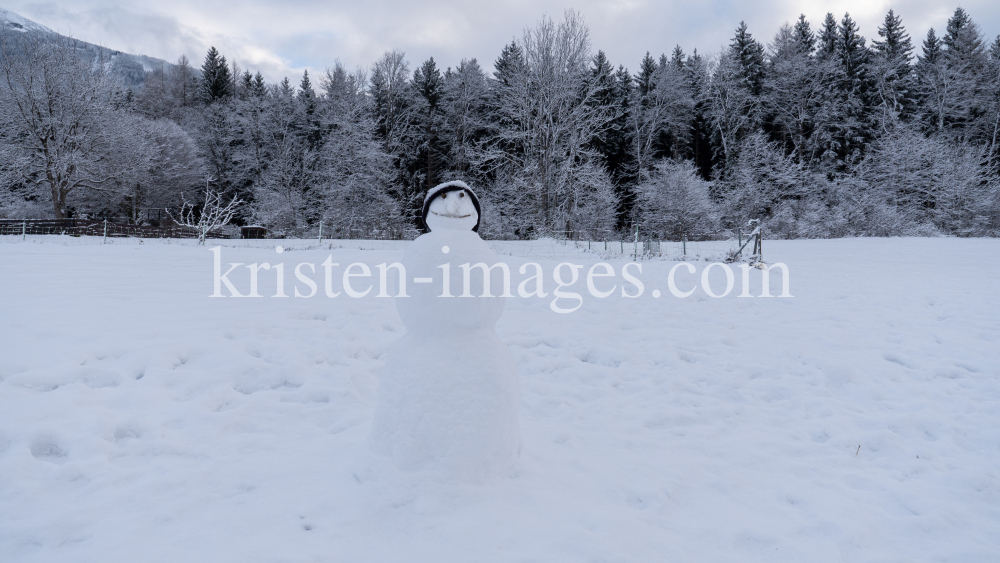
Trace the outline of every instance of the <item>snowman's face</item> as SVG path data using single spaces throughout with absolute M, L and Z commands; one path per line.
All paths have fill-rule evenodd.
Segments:
M 477 223 L 479 218 L 471 197 L 465 190 L 460 189 L 443 193 L 435 197 L 430 204 L 426 220 L 428 228 L 432 231 L 449 230 L 471 231 Z

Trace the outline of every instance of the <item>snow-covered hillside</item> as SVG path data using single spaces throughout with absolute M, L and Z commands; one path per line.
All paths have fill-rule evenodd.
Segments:
M 766 258 L 790 266 L 792 298 L 739 298 L 739 270 L 732 295 L 714 300 L 701 291 L 680 300 L 667 291 L 671 262 L 646 262 L 640 277 L 646 289 L 638 299 L 588 297 L 584 276 L 576 287 L 586 298 L 581 309 L 565 316 L 551 312 L 548 299 L 511 298 L 497 331 L 512 350 L 520 368 L 522 453 L 516 474 L 482 484 L 453 484 L 422 473 L 359 478 L 355 471 L 371 422 L 383 354 L 403 331 L 391 298 L 365 297 L 309 298 L 211 299 L 213 255 L 208 248 L 160 244 L 71 246 L 0 242 L 0 561 L 426 562 L 872 561 L 996 561 L 1000 556 L 1000 402 L 1000 240 L 936 239 L 767 241 Z M 292 269 L 300 262 L 376 263 L 399 260 L 401 250 L 290 250 L 224 248 L 223 263 L 284 262 L 287 294 L 296 287 Z M 273 271 L 260 271 L 260 294 L 275 294 Z M 681 289 L 695 286 L 705 263 L 696 274 L 677 273 Z M 709 279 L 720 289 L 726 280 L 717 266 Z M 539 258 L 548 276 L 559 262 Z M 233 275 L 234 286 L 246 290 L 246 275 Z M 759 271 L 753 270 L 752 294 L 759 294 Z
M 36 31 L 46 33 L 56 33 L 44 26 L 10 11 L 0 8 L 0 25 L 9 29 L 25 32 L 30 31 Z
M 144 55 L 131 54 L 115 50 L 104 46 L 93 44 L 77 38 L 72 42 L 76 49 L 84 56 L 88 58 L 95 58 L 99 56 L 104 60 L 109 60 L 113 61 L 112 69 L 122 80 L 125 85 L 134 88 L 140 87 L 145 81 L 145 72 L 160 69 L 170 69 L 172 64 L 162 60 Z M 6 29 L 25 33 L 30 32 L 36 32 L 47 41 L 65 40 L 65 36 L 44 26 L 17 14 L 0 8 L 0 26 Z

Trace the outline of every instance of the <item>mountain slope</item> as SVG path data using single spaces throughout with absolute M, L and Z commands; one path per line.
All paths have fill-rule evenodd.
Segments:
M 146 72 L 158 68 L 168 69 L 174 65 L 163 60 L 143 55 L 137 55 L 126 53 L 59 34 L 44 26 L 8 10 L 0 8 L 0 28 L 5 31 L 10 31 L 36 34 L 44 40 L 53 42 L 70 39 L 81 55 L 93 59 L 101 58 L 105 60 L 111 60 L 113 72 L 121 78 L 125 86 L 135 89 L 140 88 L 145 81 Z

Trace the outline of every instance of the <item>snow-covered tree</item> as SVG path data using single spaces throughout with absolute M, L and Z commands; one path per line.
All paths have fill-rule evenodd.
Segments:
M 82 59 L 69 39 L 52 42 L 43 41 L 38 35 L 0 30 L 0 122 L 8 139 L 17 139 L 19 181 L 43 186 L 50 194 L 55 218 L 66 218 L 70 212 L 69 195 L 80 189 L 103 190 L 113 181 L 129 173 L 140 163 L 137 159 L 118 159 L 113 167 L 108 156 L 129 140 L 125 129 L 115 124 L 121 114 L 116 109 L 120 91 L 107 61 Z
M 646 182 L 638 186 L 640 216 L 643 230 L 660 238 L 679 240 L 683 235 L 692 238 L 716 230 L 716 217 L 714 207 L 710 198 L 710 183 L 702 179 L 690 161 L 677 161 L 665 159 L 658 162 Z
M 216 48 L 212 46 L 207 53 L 201 71 L 200 95 L 202 100 L 207 104 L 230 98 L 233 94 L 233 79 L 226 58 L 220 55 Z
M 524 64 L 520 73 L 509 77 L 511 84 L 500 89 L 500 126 L 490 157 L 499 177 L 495 185 L 504 191 L 500 199 L 518 206 L 517 219 L 543 232 L 573 233 L 584 230 L 596 231 L 609 228 L 614 221 L 614 189 L 600 159 L 589 143 L 616 117 L 616 109 L 590 103 L 597 97 L 603 85 L 589 79 L 590 46 L 589 31 L 577 11 L 567 11 L 559 25 L 545 17 L 533 28 L 526 29 L 521 40 L 520 48 L 524 55 Z
M 913 46 L 900 17 L 890 9 L 878 31 L 881 40 L 872 41 L 873 53 L 869 66 L 874 81 L 878 104 L 881 111 L 880 120 L 884 131 L 901 116 L 913 111 L 914 97 L 911 62 Z

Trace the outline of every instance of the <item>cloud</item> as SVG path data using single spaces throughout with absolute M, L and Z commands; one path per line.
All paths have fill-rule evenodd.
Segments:
M 374 0 L 358 1 L 299 0 L 292 2 L 193 0 L 175 0 L 167 5 L 150 0 L 77 0 L 72 4 L 9 1 L 8 9 L 62 33 L 117 49 L 173 61 L 184 53 L 197 67 L 211 44 L 243 68 L 262 72 L 270 82 L 288 76 L 295 82 L 305 68 L 316 74 L 340 59 L 347 67 L 370 66 L 386 49 L 404 49 L 412 68 L 432 55 L 441 67 L 456 66 L 463 58 L 476 58 L 488 71 L 503 47 L 546 14 L 557 21 L 571 5 L 555 0 L 498 0 L 483 2 Z M 827 10 L 839 19 L 849 11 L 869 41 L 877 36 L 877 28 L 890 6 L 898 12 L 917 46 L 931 25 L 941 32 L 954 9 L 929 0 L 898 1 L 838 0 L 822 3 L 799 0 L 765 2 L 714 0 L 708 2 L 636 0 L 583 0 L 573 3 L 589 24 L 593 49 L 603 49 L 614 64 L 623 64 L 634 72 L 644 53 L 669 53 L 678 43 L 689 55 L 695 47 L 703 54 L 714 53 L 727 44 L 740 21 L 745 20 L 754 36 L 767 45 L 783 22 L 792 22 L 803 12 L 817 31 Z M 990 39 L 1000 32 L 1000 13 L 986 0 L 962 3 Z

